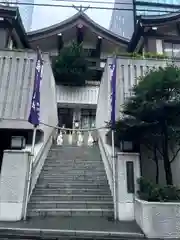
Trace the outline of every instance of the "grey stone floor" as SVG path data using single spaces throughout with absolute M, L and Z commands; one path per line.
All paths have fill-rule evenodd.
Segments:
M 0 237 L 6 232 L 11 235 L 27 235 L 36 237 L 44 235 L 44 237 L 51 236 L 56 236 L 56 240 L 60 236 L 76 236 L 76 239 L 81 238 L 87 238 L 112 239 L 112 237 L 119 239 L 140 239 L 144 238 L 144 236 L 140 229 L 135 222 L 117 222 L 111 221 L 107 219 L 99 217 L 54 217 L 50 218 L 33 218 L 25 221 L 13 222 L 0 222 Z M 54 239 L 53 237 L 48 239 Z

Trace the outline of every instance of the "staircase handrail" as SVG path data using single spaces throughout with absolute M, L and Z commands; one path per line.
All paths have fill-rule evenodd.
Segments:
M 39 151 L 39 153 L 35 158 L 34 160 L 33 158 L 34 154 L 33 157 L 29 151 L 29 159 L 30 157 L 29 166 L 28 178 L 27 185 L 27 189 L 25 198 L 24 213 L 23 219 L 26 220 L 27 212 L 27 207 L 31 192 L 31 185 L 33 172 L 36 168 L 38 164 L 40 159 L 41 159 L 43 152 L 43 151 L 46 147 L 52 137 L 53 137 L 55 133 L 54 134 L 54 129 L 53 129 L 46 142 L 41 147 Z M 35 160 L 38 159 L 37 161 Z
M 101 143 L 101 145 L 106 156 L 107 161 L 110 168 L 111 173 L 113 174 L 113 172 L 111 164 L 110 164 L 108 159 L 109 159 L 108 153 L 107 152 L 105 148 L 103 140 L 99 132 L 98 133 L 99 139 Z M 111 155 L 110 157 L 112 157 Z

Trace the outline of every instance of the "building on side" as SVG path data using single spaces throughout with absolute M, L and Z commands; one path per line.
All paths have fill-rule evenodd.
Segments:
M 134 31 L 136 23 L 140 16 L 154 15 L 159 15 L 166 14 L 178 11 L 180 10 L 180 4 L 179 0 L 127 0 L 115 0 L 114 7 L 115 9 L 113 10 L 110 24 L 109 29 L 114 32 L 120 35 L 130 39 Z M 117 8 L 122 9 L 120 10 L 116 10 Z
M 1 25 L 0 30 L 0 49 L 19 49 L 30 48 L 30 47 L 26 33 L 24 29 L 23 25 L 18 8 L 16 7 L 4 6 L 0 6 L 0 21 Z
M 24 27 L 27 32 L 30 31 L 32 23 L 33 12 L 34 8 L 33 3 L 34 5 L 34 0 L 25 0 L 27 1 L 19 0 L 6 0 L 7 4 L 7 5 L 12 6 L 19 7 L 19 10 Z M 22 4 L 22 3 L 26 3 L 27 4 Z
M 115 0 L 114 5 L 114 9 L 112 12 L 112 14 L 109 27 L 110 30 L 115 33 L 126 38 L 130 39 L 132 35 L 134 28 L 134 24 L 133 26 L 134 20 L 134 13 L 133 9 L 134 3 L 133 5 L 133 0 Z M 118 10 L 119 9 L 121 10 Z
M 138 21 L 136 25 L 136 29 L 134 32 L 131 40 L 128 47 L 128 51 L 133 52 L 149 52 L 161 54 L 164 54 L 170 57 L 176 58 L 180 58 L 180 12 L 176 12 L 178 13 L 165 14 L 167 15 L 159 16 L 142 16 Z
M 30 45 L 34 50 L 38 45 L 42 51 L 49 52 L 51 58 L 58 55 L 60 49 L 68 46 L 73 41 L 83 44 L 83 47 L 88 54 L 87 56 L 89 67 L 91 69 L 91 73 L 86 81 L 86 85 L 82 87 L 77 87 L 60 85 L 56 85 L 57 100 L 59 123 L 60 127 L 64 125 L 68 128 L 72 128 L 75 126 L 75 122 L 80 122 L 80 128 L 86 128 L 95 127 L 96 108 L 98 97 L 99 86 L 103 70 L 107 57 L 112 55 L 117 49 L 122 52 L 127 51 L 128 40 L 113 33 L 94 22 L 84 13 L 80 11 L 69 19 L 57 24 L 46 28 L 28 33 L 28 37 Z

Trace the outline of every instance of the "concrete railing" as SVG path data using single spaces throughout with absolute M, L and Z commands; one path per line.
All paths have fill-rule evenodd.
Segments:
M 53 141 L 53 139 L 56 135 L 56 129 L 52 129 L 52 131 L 48 138 L 46 142 L 45 142 L 40 146 L 39 150 L 35 156 L 34 155 L 32 167 L 31 179 L 30 186 L 30 190 L 28 198 L 28 202 L 34 188 L 40 173 L 44 164 L 45 160 L 52 145 Z
M 110 120 L 110 80 L 109 82 L 110 76 L 110 72 L 109 65 L 111 61 L 107 61 L 102 77 L 100 86 L 99 90 L 97 106 L 96 115 L 96 128 L 100 128 L 107 125 L 107 124 Z M 112 194 L 113 196 L 113 187 L 112 158 L 112 152 L 111 147 L 107 149 L 106 138 L 106 134 L 108 131 L 108 129 L 100 129 L 102 130 L 98 130 L 99 145 L 101 154 L 104 164 L 108 180 Z

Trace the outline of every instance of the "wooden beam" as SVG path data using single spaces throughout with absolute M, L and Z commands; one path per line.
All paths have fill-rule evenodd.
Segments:
M 176 29 L 179 36 L 180 36 L 180 24 L 178 23 L 176 23 Z
M 171 35 L 164 34 L 162 33 L 158 33 L 158 32 L 154 30 L 150 30 L 149 32 L 146 32 L 142 35 L 145 37 L 151 37 L 164 40 L 174 42 L 180 43 L 180 39 L 179 36 Z
M 76 29 L 78 29 L 76 31 L 77 39 L 77 43 L 80 44 L 83 42 L 84 38 L 84 29 L 83 25 L 79 24 Z
M 64 44 L 62 34 L 58 34 L 57 37 L 57 45 L 58 53 L 60 53 L 61 49 L 62 49 Z
M 100 58 L 102 45 L 102 38 L 99 36 L 97 40 L 96 47 L 96 57 L 99 58 Z

